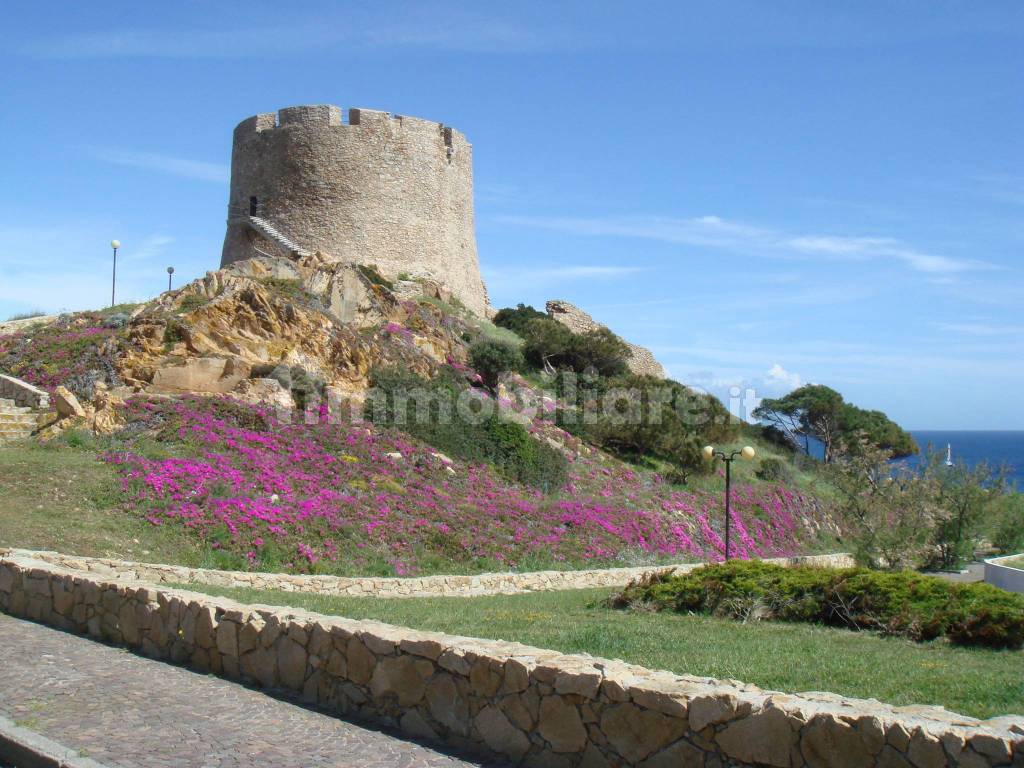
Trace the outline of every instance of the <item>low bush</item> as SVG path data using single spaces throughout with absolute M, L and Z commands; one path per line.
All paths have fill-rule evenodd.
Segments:
M 527 336 L 527 330 L 530 322 L 536 319 L 550 319 L 548 315 L 535 309 L 534 307 L 520 303 L 514 308 L 502 308 L 493 316 L 493 323 L 497 326 L 505 328 L 524 338 Z
M 769 482 L 780 482 L 787 483 L 792 480 L 792 473 L 788 464 L 779 459 L 772 457 L 767 457 L 762 460 L 756 474 L 757 478 Z
M 481 377 L 483 383 L 490 392 L 495 393 L 502 376 L 521 367 L 523 361 L 522 356 L 516 347 L 499 341 L 487 340 L 482 340 L 473 344 L 470 348 L 470 362 L 472 366 Z
M 563 407 L 555 414 L 558 425 L 586 441 L 627 460 L 638 461 L 652 457 L 669 462 L 685 474 L 691 471 L 707 471 L 711 465 L 703 459 L 701 448 L 707 444 L 718 444 L 735 439 L 739 431 L 735 421 L 716 398 L 695 391 L 673 380 L 628 374 L 611 378 L 580 378 L 580 386 L 559 393 L 563 402 L 576 407 Z
M 879 572 L 863 568 L 838 569 L 801 566 L 789 568 L 759 561 L 732 561 L 677 575 L 661 576 L 634 583 L 612 599 L 612 606 L 644 605 L 659 610 L 700 613 L 745 620 L 770 619 L 816 623 L 853 629 L 868 629 L 921 641 L 944 637 L 957 644 L 1019 649 L 1024 643 L 1024 598 L 982 583 L 958 584 L 910 571 Z
M 1018 493 L 1004 495 L 994 506 L 991 527 L 991 539 L 994 546 L 1005 554 L 1010 554 L 1024 550 L 1024 494 Z
M 606 328 L 601 328 L 581 334 L 575 334 L 558 321 L 547 317 L 540 317 L 528 321 L 519 332 L 525 340 L 523 352 L 526 362 L 536 369 L 543 369 L 549 366 L 559 370 L 571 370 L 577 373 L 591 372 L 607 377 L 620 375 L 626 372 L 630 350 L 624 341 Z
M 8 317 L 7 322 L 30 319 L 44 316 L 47 314 L 39 309 L 27 312 L 17 313 Z
M 371 392 L 366 404 L 365 417 L 383 426 L 397 427 L 451 456 L 467 461 L 489 464 L 506 478 L 550 491 L 557 491 L 566 481 L 567 461 L 560 451 L 534 437 L 520 424 L 502 419 L 497 413 L 482 416 L 473 411 L 471 401 L 480 395 L 468 392 L 464 384 L 453 376 L 442 374 L 432 381 L 397 368 L 375 370 L 371 376 Z
M 391 291 L 394 287 L 394 283 L 383 276 L 375 265 L 361 264 L 356 264 L 357 268 L 362 275 L 371 283 L 385 288 Z

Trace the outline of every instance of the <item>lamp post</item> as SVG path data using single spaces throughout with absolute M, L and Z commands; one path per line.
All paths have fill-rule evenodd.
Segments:
M 726 471 L 725 510 L 725 561 L 730 560 L 730 554 L 731 480 L 731 463 L 738 458 L 751 459 L 757 454 L 752 446 L 745 446 L 741 449 L 728 454 L 724 451 L 716 450 L 713 446 L 709 445 L 703 448 L 703 453 L 706 459 L 711 460 L 718 458 L 725 463 Z
M 172 287 L 172 276 L 175 271 L 173 266 L 168 266 L 166 271 L 168 275 L 168 291 L 171 291 Z
M 117 252 L 121 245 L 120 241 L 116 239 L 111 241 L 111 245 L 113 252 L 112 292 L 111 297 L 111 307 L 115 306 L 116 280 L 116 262 Z

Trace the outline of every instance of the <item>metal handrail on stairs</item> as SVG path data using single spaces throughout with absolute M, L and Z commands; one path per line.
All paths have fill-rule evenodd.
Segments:
M 290 255 L 306 256 L 312 253 L 304 248 L 295 240 L 279 229 L 270 221 L 258 215 L 260 212 L 257 204 L 255 215 L 251 206 L 244 207 L 235 205 L 228 205 L 228 223 L 240 220 L 255 230 Z M 256 251 L 266 256 L 271 255 L 253 246 Z

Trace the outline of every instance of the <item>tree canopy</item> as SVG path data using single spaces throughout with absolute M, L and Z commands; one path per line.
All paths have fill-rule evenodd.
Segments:
M 918 447 L 910 434 L 880 411 L 863 409 L 845 401 L 840 392 L 823 385 L 810 384 L 801 387 L 780 398 L 766 398 L 752 414 L 781 432 L 793 444 L 810 454 L 810 439 L 818 441 L 823 447 L 825 463 L 830 463 L 840 452 L 857 450 L 864 442 L 878 449 L 890 452 L 895 457 L 903 457 L 918 453 Z

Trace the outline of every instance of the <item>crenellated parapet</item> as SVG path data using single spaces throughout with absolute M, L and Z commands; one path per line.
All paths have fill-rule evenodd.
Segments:
M 471 146 L 462 133 L 440 122 L 356 107 L 346 112 L 334 105 L 304 105 L 254 115 L 240 122 L 234 132 L 228 224 L 221 265 L 263 253 L 295 251 L 281 243 L 298 246 L 302 251 L 318 251 L 337 261 L 373 264 L 387 277 L 402 274 L 433 279 L 447 286 L 467 307 L 482 315 L 486 310 L 486 293 L 478 268 L 474 228 Z M 260 226 L 251 225 L 255 215 Z

